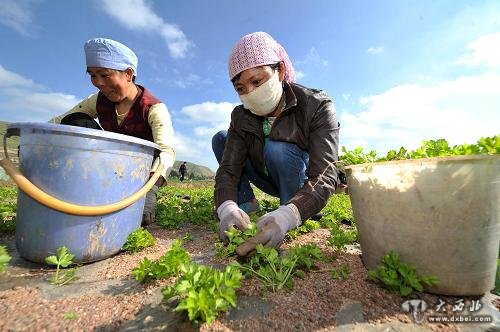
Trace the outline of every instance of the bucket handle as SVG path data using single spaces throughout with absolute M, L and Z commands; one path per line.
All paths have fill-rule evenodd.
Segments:
M 165 165 L 159 163 L 153 174 L 142 188 L 130 196 L 118 202 L 106 205 L 94 206 L 89 206 L 79 205 L 63 201 L 46 193 L 30 182 L 10 160 L 7 150 L 7 138 L 11 136 L 19 136 L 19 128 L 9 128 L 5 134 L 3 139 L 5 158 L 0 160 L 0 165 L 12 179 L 20 189 L 30 197 L 40 203 L 50 208 L 64 213 L 81 216 L 91 216 L 102 215 L 112 213 L 127 207 L 134 203 L 146 194 L 153 186 L 160 176 Z

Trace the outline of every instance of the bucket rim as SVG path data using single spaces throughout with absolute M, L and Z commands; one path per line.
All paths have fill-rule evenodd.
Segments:
M 500 157 L 500 154 L 491 154 L 486 154 L 464 155 L 446 156 L 440 157 L 422 158 L 408 159 L 387 161 L 373 162 L 358 164 L 351 165 L 345 166 L 345 169 L 353 169 L 371 167 L 388 165 L 409 164 L 422 164 L 440 162 L 447 162 L 460 161 L 471 160 L 486 159 L 490 158 L 491 159 Z
M 143 139 L 123 134 L 102 130 L 74 126 L 48 123 L 30 122 L 17 122 L 15 123 L 10 123 L 7 127 L 7 129 L 35 129 L 72 134 L 77 134 L 84 135 L 91 138 L 103 138 L 111 140 L 122 141 L 150 147 L 159 150 L 161 150 L 160 146 L 153 142 Z

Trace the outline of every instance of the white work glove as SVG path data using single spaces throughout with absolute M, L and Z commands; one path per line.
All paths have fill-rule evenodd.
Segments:
M 239 256 L 245 256 L 252 252 L 258 244 L 276 248 L 280 246 L 284 239 L 287 232 L 299 226 L 301 222 L 300 214 L 297 208 L 294 204 L 290 203 L 290 204 L 280 206 L 279 208 L 262 216 L 257 222 L 257 227 L 258 231 L 257 235 L 249 239 L 235 250 Z
M 241 230 L 247 229 L 250 223 L 250 219 L 248 215 L 241 209 L 238 206 L 234 201 L 228 200 L 220 205 L 217 210 L 217 213 L 220 221 L 219 226 L 219 238 L 226 244 L 228 243 L 228 239 L 225 232 L 231 227 L 235 227 Z
M 148 192 L 146 195 L 145 199 L 145 203 L 143 213 L 142 225 L 149 225 L 155 222 L 155 212 L 157 203 L 157 199 L 156 194 L 158 190 L 158 186 L 154 185 L 153 186 Z

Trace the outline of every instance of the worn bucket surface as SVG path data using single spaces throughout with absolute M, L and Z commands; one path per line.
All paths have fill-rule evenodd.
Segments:
M 439 284 L 429 289 L 430 292 L 449 295 L 479 295 L 493 289 L 499 252 L 500 230 L 500 155 L 477 155 L 397 161 L 349 166 L 347 170 L 349 192 L 358 229 L 363 261 L 368 270 L 377 267 L 380 263 L 382 256 L 393 250 L 399 252 L 402 261 L 415 265 L 419 274 L 436 275 L 440 280 Z
M 8 130 L 15 131 L 20 137 L 20 170 L 33 184 L 48 194 L 65 201 L 79 205 L 94 206 L 116 203 L 141 189 L 148 179 L 155 149 L 159 148 L 155 143 L 125 135 L 91 129 L 70 126 L 41 123 L 14 123 L 9 125 Z M 99 260 L 117 253 L 125 242 L 128 235 L 140 226 L 145 197 L 117 212 L 95 216 L 81 216 L 59 212 L 37 202 L 19 190 L 17 206 L 16 237 L 16 244 L 21 256 L 33 262 L 44 262 L 46 256 L 54 254 L 59 247 L 66 245 L 75 256 L 73 262 L 89 262 Z

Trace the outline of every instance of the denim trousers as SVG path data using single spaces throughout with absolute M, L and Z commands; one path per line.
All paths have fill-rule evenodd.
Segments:
M 289 201 L 303 185 L 307 177 L 305 173 L 309 163 L 309 154 L 305 151 L 299 148 L 296 144 L 286 142 L 267 140 L 264 149 L 264 155 L 265 163 L 268 175 L 264 177 L 258 174 L 247 157 L 238 185 L 238 205 L 249 201 L 255 197 L 250 182 L 264 192 L 275 197 L 279 197 L 282 205 Z M 227 131 L 223 130 L 214 135 L 212 139 L 212 148 L 219 165 L 222 158 L 227 137 Z

